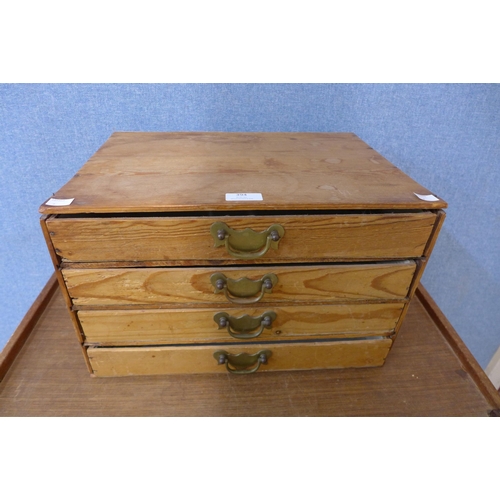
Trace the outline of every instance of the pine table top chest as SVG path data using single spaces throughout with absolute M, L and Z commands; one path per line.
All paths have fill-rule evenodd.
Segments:
M 152 133 L 116 132 L 70 181 L 41 206 L 41 224 L 54 265 L 89 371 L 96 376 L 108 376 L 224 372 L 242 374 L 268 370 L 291 370 L 382 366 L 391 348 L 434 245 L 445 216 L 446 203 L 412 180 L 352 133 Z

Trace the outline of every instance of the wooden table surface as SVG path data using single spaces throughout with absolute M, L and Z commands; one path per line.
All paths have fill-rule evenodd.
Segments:
M 16 333 L 0 357 L 0 415 L 5 416 L 487 416 L 500 408 L 500 397 L 479 366 L 425 290 L 420 287 L 411 305 L 399 335 L 384 367 L 378 368 L 261 373 L 245 376 L 236 376 L 228 374 L 98 378 L 89 376 L 63 300 L 53 281 L 38 302 L 38 314 L 25 320 L 23 334 Z M 19 347 L 25 341 L 18 354 L 13 348 L 14 342 Z

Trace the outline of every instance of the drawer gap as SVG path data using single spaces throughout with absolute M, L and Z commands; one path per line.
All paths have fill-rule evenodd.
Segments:
M 239 267 L 262 267 L 272 265 L 273 267 L 288 266 L 321 265 L 337 265 L 358 263 L 363 264 L 378 264 L 409 263 L 419 259 L 414 256 L 409 256 L 401 259 L 387 258 L 389 259 L 378 258 L 378 260 L 358 258 L 353 259 L 345 258 L 334 258 L 323 260 L 316 260 L 312 258 L 307 261 L 298 262 L 282 260 L 279 264 L 271 259 L 262 259 L 261 262 L 249 264 L 241 264 L 234 261 L 216 260 L 197 260 L 189 261 L 185 260 L 157 261 L 83 261 L 75 262 L 63 258 L 60 265 L 60 269 L 88 269 L 125 268 L 191 268 L 218 267 L 233 267 L 237 265 Z
M 240 309 L 246 306 L 228 304 L 214 303 L 191 302 L 187 303 L 169 302 L 171 303 L 146 303 L 128 304 L 96 305 L 73 305 L 71 310 L 77 312 L 77 311 L 122 310 L 176 309 L 213 309 L 217 307 L 230 310 L 235 308 Z M 394 304 L 398 303 L 405 304 L 410 300 L 407 297 L 399 299 L 376 299 L 370 300 L 366 299 L 352 300 L 343 302 L 339 301 L 300 301 L 300 306 L 341 306 L 371 304 Z M 285 307 L 298 304 L 292 300 L 276 302 L 271 300 L 259 302 L 258 308 Z
M 311 263 L 311 261 L 303 262 L 273 262 L 271 267 L 289 267 L 318 266 L 325 265 L 330 266 L 334 265 L 339 267 L 346 266 L 351 266 L 353 262 L 349 262 L 344 259 L 342 261 L 334 262 L 326 262 L 322 261 Z M 415 262 L 416 259 L 412 258 L 405 258 L 407 259 L 377 260 L 362 261 L 362 265 L 376 265 L 380 264 L 393 265 L 408 265 Z M 137 268 L 146 267 L 144 268 L 155 267 L 159 269 L 177 269 L 208 268 L 219 267 L 214 265 L 203 265 L 198 262 L 193 265 L 176 265 L 168 266 L 164 265 L 152 266 L 147 266 L 133 265 Z M 269 267 L 269 263 L 262 264 L 256 263 L 247 264 L 238 262 L 230 265 L 230 267 L 245 268 Z M 71 267 L 74 267 L 75 264 L 95 264 L 99 265 L 107 263 L 109 268 L 112 268 L 112 262 L 98 262 L 94 263 L 90 262 L 81 262 L 77 263 L 73 263 Z M 140 264 L 143 262 L 131 261 L 115 261 L 120 263 L 129 262 L 135 264 Z M 66 268 L 69 266 L 65 263 L 60 268 Z
M 346 215 L 350 214 L 357 215 L 416 213 L 432 212 L 436 213 L 438 210 L 408 209 L 399 209 L 349 210 L 327 210 L 235 210 L 213 211 L 154 212 L 98 213 L 57 214 L 53 217 L 60 219 L 75 218 L 118 218 L 122 219 L 135 218 L 176 217 L 213 217 L 236 216 L 270 216 L 319 215 Z
M 282 340 L 276 340 L 264 341 L 260 340 L 257 342 L 223 342 L 219 343 L 173 344 L 163 344 L 109 345 L 90 343 L 85 343 L 84 346 L 95 349 L 103 348 L 108 349 L 141 348 L 174 347 L 180 347 L 185 348 L 190 346 L 222 348 L 224 346 L 236 346 L 245 347 L 254 345 L 258 342 L 258 345 L 295 344 L 310 344 L 340 342 L 359 342 L 386 339 L 390 339 L 393 332 L 385 336 L 350 337 L 319 339 Z

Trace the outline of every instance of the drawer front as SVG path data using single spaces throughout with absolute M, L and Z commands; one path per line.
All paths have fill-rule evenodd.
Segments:
M 308 302 L 337 302 L 342 301 L 402 299 L 406 297 L 416 266 L 414 260 L 376 264 L 341 264 L 325 266 L 297 266 L 229 268 L 179 268 L 105 269 L 66 269 L 62 271 L 70 296 L 76 306 L 167 304 L 233 304 L 238 305 L 252 303 L 273 304 L 293 301 Z
M 207 308 L 201 309 L 97 310 L 78 310 L 78 316 L 84 332 L 85 342 L 112 345 L 136 345 L 228 342 L 248 341 L 250 339 L 268 341 L 338 337 L 374 336 L 387 335 L 393 331 L 405 304 L 403 301 L 394 303 L 321 305 L 311 306 L 283 306 L 270 308 L 218 309 Z M 246 315 L 249 316 L 242 320 L 236 319 Z M 221 323 L 221 315 L 227 318 Z
M 56 252 L 64 261 L 79 262 L 122 262 L 137 266 L 149 262 L 163 262 L 167 265 L 179 265 L 180 261 L 188 264 L 198 262 L 247 262 L 351 260 L 399 259 L 418 257 L 422 255 L 436 220 L 436 214 L 429 212 L 416 213 L 404 213 L 332 215 L 237 217 L 148 217 L 50 218 L 46 222 Z M 212 227 L 214 223 L 224 223 L 227 229 L 218 236 Z M 283 228 L 274 234 L 269 229 L 277 225 Z M 241 233 L 248 228 L 253 230 Z
M 231 345 L 181 347 L 177 346 L 153 347 L 99 348 L 91 347 L 86 350 L 95 376 L 159 375 L 164 374 L 227 373 L 227 365 L 218 363 L 219 351 L 224 351 L 232 355 L 243 353 L 254 354 L 264 351 L 268 352 L 267 363 L 248 365 L 244 368 L 228 365 L 229 369 L 252 370 L 258 366 L 258 371 L 296 370 L 382 366 L 393 341 L 389 339 L 373 339 L 349 341 L 244 345 L 237 346 Z

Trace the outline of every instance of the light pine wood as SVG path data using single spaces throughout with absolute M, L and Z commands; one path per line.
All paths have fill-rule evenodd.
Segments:
M 174 305 L 185 304 L 231 304 L 223 292 L 216 293 L 210 279 L 215 272 L 222 272 L 228 279 L 237 280 L 245 277 L 252 280 L 259 280 L 268 273 L 274 273 L 279 280 L 270 293 L 265 293 L 259 304 L 274 304 L 286 302 L 332 302 L 345 301 L 402 299 L 407 296 L 410 284 L 416 267 L 414 261 L 404 261 L 378 264 L 348 264 L 324 266 L 244 267 L 215 268 L 127 269 L 104 269 L 100 270 L 66 269 L 62 271 L 67 288 L 75 306 L 104 306 L 158 304 Z M 238 302 L 239 297 L 232 297 Z
M 326 338 L 339 335 L 346 337 L 388 334 L 393 330 L 404 306 L 402 302 L 385 304 L 356 304 L 352 303 L 326 306 L 320 305 L 243 308 L 224 308 L 140 310 L 83 310 L 78 312 L 78 317 L 83 328 L 86 343 L 103 343 L 119 345 L 132 344 L 148 344 L 218 342 L 239 341 L 230 336 L 226 328 L 220 329 L 213 318 L 216 313 L 225 312 L 236 318 L 246 314 L 257 317 L 268 311 L 274 311 L 278 317 L 273 321 L 271 329 L 264 329 L 259 338 L 253 340 L 287 340 L 303 338 Z
M 40 219 L 40 223 L 42 231 L 54 268 L 55 275 L 65 302 L 67 306 L 67 310 L 71 318 L 78 341 L 82 344 L 83 340 L 80 326 L 77 319 L 75 311 L 72 308 L 72 301 L 70 297 L 61 272 L 60 263 L 60 259 L 56 254 L 46 223 L 49 216 L 43 215 Z M 87 364 L 90 372 L 90 366 Z
M 178 260 L 213 260 L 222 259 L 244 263 L 252 262 L 322 260 L 326 258 L 367 260 L 379 258 L 388 259 L 408 258 L 421 256 L 433 228 L 436 216 L 433 212 L 418 213 L 398 213 L 378 214 L 240 217 L 146 217 L 134 218 L 120 217 L 114 218 L 48 219 L 47 224 L 57 255 L 68 261 L 96 262 L 100 261 L 133 260 L 139 261 L 160 260 L 172 263 Z M 230 256 L 224 246 L 215 248 L 210 228 L 215 221 L 223 221 L 233 229 L 240 230 L 250 228 L 258 232 L 266 230 L 273 224 L 280 224 L 286 229 L 277 249 L 270 249 L 263 258 L 246 260 Z
M 400 327 L 405 317 L 411 300 L 419 284 L 437 239 L 446 216 L 445 212 L 439 209 L 436 213 L 437 218 L 432 232 L 427 245 L 424 251 L 424 256 L 417 261 L 417 268 L 410 287 L 408 296 L 409 300 L 405 306 L 396 326 L 394 339 L 396 338 Z
M 34 327 L 23 348 L 0 383 L 0 416 L 92 417 L 201 416 L 319 416 L 466 416 L 487 417 L 490 412 L 500 408 L 500 396 L 456 333 L 449 335 L 445 320 L 435 324 L 435 304 L 432 300 L 421 302 L 421 286 L 412 302 L 400 334 L 383 367 L 339 370 L 268 371 L 247 376 L 231 376 L 221 365 L 222 373 L 141 376 L 133 377 L 89 377 L 61 295 L 56 293 Z M 4 359 L 13 360 L 9 354 Z
M 438 210 L 434 213 L 436 213 L 436 219 L 433 230 L 430 236 L 427 244 L 423 254 L 423 257 L 428 259 L 430 256 L 433 250 L 442 227 L 446 217 L 446 213 L 442 210 Z
M 199 210 L 202 206 L 205 210 L 308 209 L 330 209 L 334 206 L 339 209 L 433 209 L 446 207 L 445 201 L 425 202 L 416 197 L 414 193 L 429 194 L 429 191 L 411 179 L 353 134 L 306 133 L 114 133 L 73 179 L 55 194 L 55 198 L 76 198 L 68 207 L 41 206 L 42 213 L 71 213 L 173 211 Z M 252 192 L 263 193 L 263 202 L 225 202 L 225 193 Z
M 252 343 L 271 342 L 286 348 L 289 341 L 318 345 L 317 350 L 331 342 L 356 342 L 349 349 L 363 357 L 365 338 L 373 342 L 382 337 L 391 345 L 439 232 L 443 219 L 444 200 L 422 201 L 416 194 L 430 194 L 353 134 L 237 133 L 116 133 L 53 198 L 75 198 L 70 205 L 58 207 L 42 206 L 42 227 L 88 367 L 92 370 L 87 353 L 98 343 L 114 357 L 123 349 L 139 346 L 142 353 L 156 344 L 168 350 L 175 344 L 186 353 L 202 344 L 240 343 L 218 326 L 212 317 L 221 310 L 236 317 L 245 314 L 256 316 L 272 309 L 279 317 Z M 244 259 L 215 244 L 210 230 L 213 222 L 224 222 L 233 230 L 251 229 L 260 233 L 276 223 L 284 227 L 284 235 L 263 257 Z M 215 272 L 223 272 L 230 280 L 245 277 L 255 280 L 268 273 L 278 274 L 278 284 L 255 306 L 231 304 L 223 293 L 215 293 L 209 277 Z M 262 193 L 263 201 L 230 202 L 223 197 L 228 193 Z M 305 368 L 318 368 L 312 364 L 306 361 Z M 246 235 L 241 238 L 246 246 L 249 241 Z
M 214 351 L 222 349 L 232 354 L 245 353 L 253 354 L 263 349 L 270 350 L 272 354 L 267 363 L 260 366 L 259 371 L 301 370 L 331 368 L 369 367 L 382 366 L 392 343 L 391 339 L 378 339 L 376 340 L 342 341 L 335 342 L 299 344 L 259 344 L 235 346 L 231 345 L 182 347 L 104 348 L 88 348 L 88 355 L 95 375 L 99 377 L 117 376 L 174 374 L 203 373 L 226 373 L 226 365 L 219 365 L 213 356 Z

